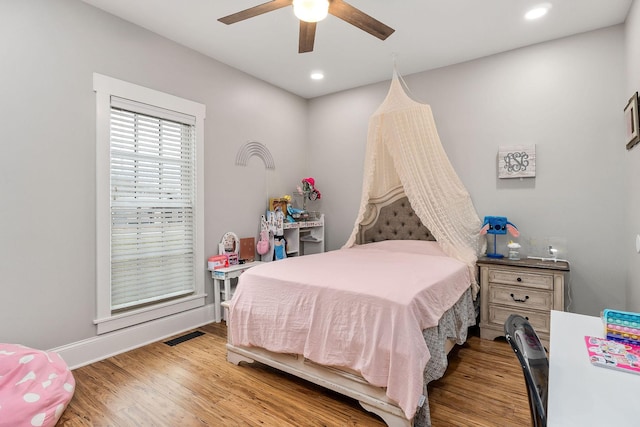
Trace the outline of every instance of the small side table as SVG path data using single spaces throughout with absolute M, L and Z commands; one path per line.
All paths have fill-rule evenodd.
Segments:
M 228 267 L 212 270 L 210 270 L 214 281 L 214 312 L 215 322 L 219 323 L 222 319 L 222 313 L 221 302 L 226 301 L 231 299 L 231 279 L 237 278 L 245 271 L 257 265 L 262 264 L 261 260 L 248 263 L 235 265 Z M 224 291 L 221 286 L 224 282 Z

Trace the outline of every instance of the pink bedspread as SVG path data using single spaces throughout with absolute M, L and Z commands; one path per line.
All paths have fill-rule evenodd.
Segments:
M 370 384 L 386 388 L 387 396 L 398 403 L 409 420 L 413 417 L 423 392 L 423 371 L 430 356 L 421 331 L 436 325 L 444 312 L 454 305 L 471 283 L 467 265 L 445 255 L 434 242 L 408 241 L 388 241 L 300 257 L 291 258 L 254 267 L 243 274 L 230 305 L 229 322 L 230 338 L 233 345 L 261 347 L 274 352 L 301 354 L 319 364 L 347 367 L 359 371 Z

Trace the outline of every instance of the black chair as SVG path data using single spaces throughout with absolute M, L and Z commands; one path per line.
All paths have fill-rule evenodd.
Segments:
M 546 352 L 536 332 L 527 319 L 520 315 L 511 314 L 504 325 L 506 339 L 517 356 L 523 371 L 526 382 L 532 420 L 534 427 L 546 427 L 548 380 L 549 363 Z

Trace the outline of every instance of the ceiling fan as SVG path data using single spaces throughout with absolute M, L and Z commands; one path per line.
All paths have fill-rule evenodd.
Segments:
M 295 15 L 300 19 L 299 42 L 299 53 L 313 52 L 317 22 L 323 19 L 328 13 L 341 19 L 382 40 L 390 36 L 395 30 L 342 0 L 273 0 L 218 19 L 218 21 L 228 25 L 267 13 L 293 4 Z M 313 12 L 319 10 L 319 16 L 314 16 Z

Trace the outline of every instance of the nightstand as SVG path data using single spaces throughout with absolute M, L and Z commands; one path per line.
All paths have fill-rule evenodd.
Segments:
M 550 319 L 550 310 L 564 311 L 564 279 L 569 270 L 569 263 L 561 261 L 544 261 L 533 259 L 510 260 L 506 258 L 497 259 L 482 257 L 477 260 L 480 276 L 481 299 L 480 328 L 481 339 L 492 339 L 504 335 L 504 323 L 510 314 L 519 314 L 527 318 L 534 328 L 545 345 L 549 347 Z

